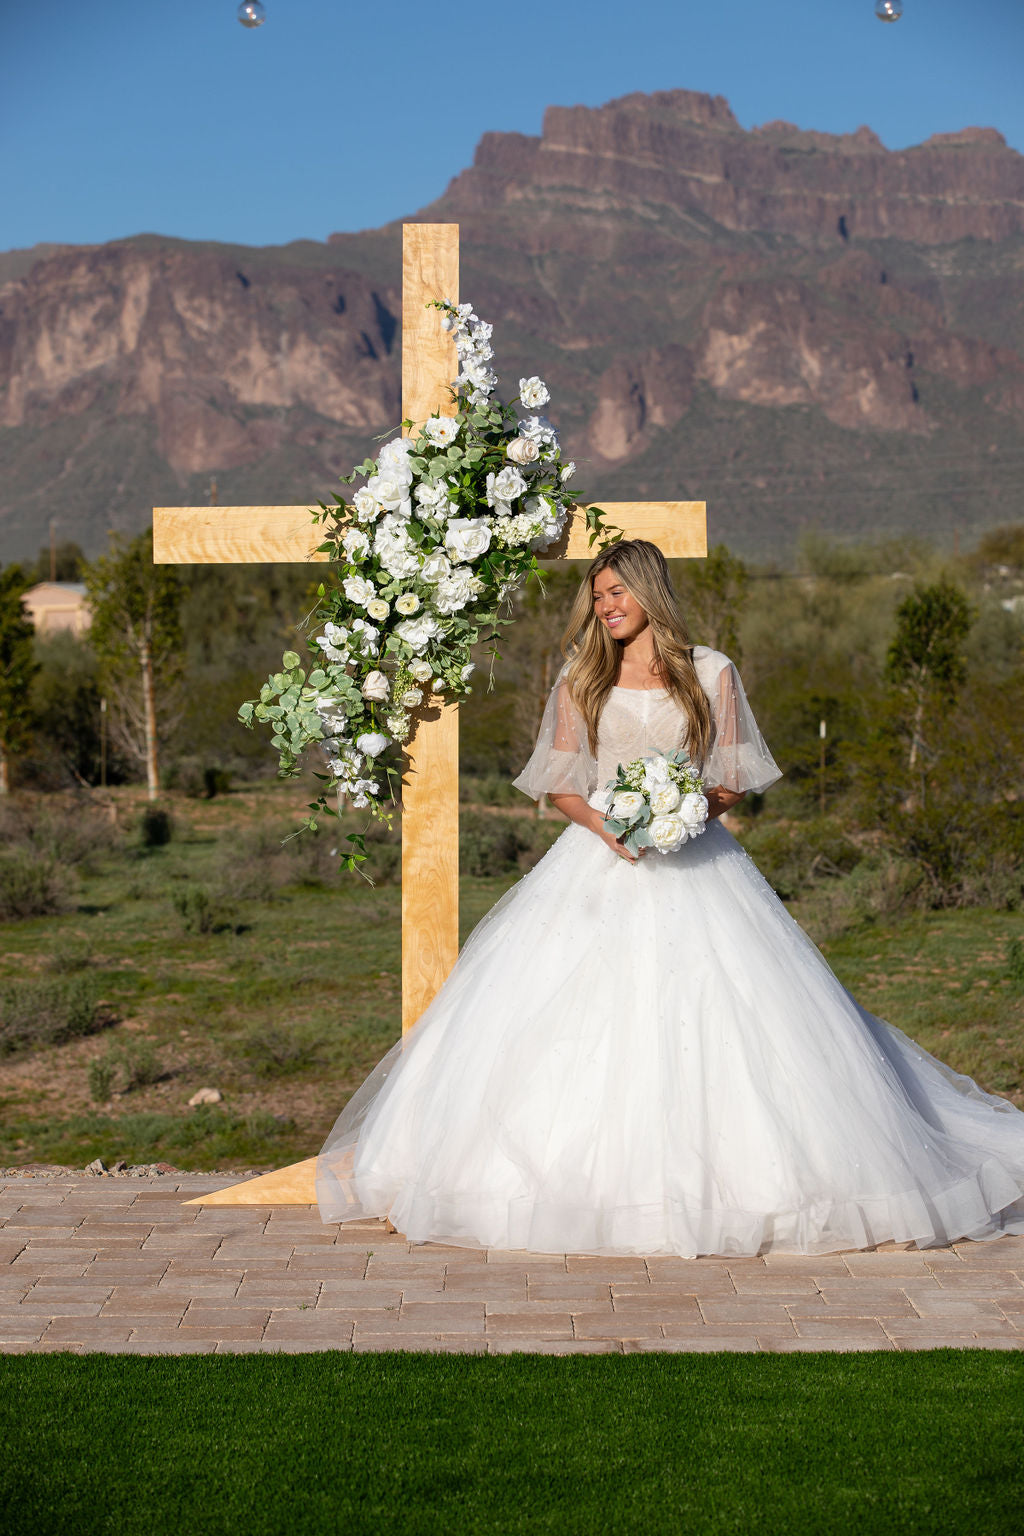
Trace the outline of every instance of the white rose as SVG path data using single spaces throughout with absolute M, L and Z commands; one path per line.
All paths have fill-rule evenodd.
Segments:
M 448 524 L 445 535 L 445 545 L 449 554 L 456 562 L 471 561 L 486 553 L 491 541 L 491 530 L 485 518 L 474 519 L 452 519 Z
M 460 674 L 461 680 L 466 683 L 475 670 L 475 663 L 471 662 L 462 667 Z
M 652 812 L 655 816 L 662 815 L 675 811 L 679 807 L 680 801 L 679 789 L 670 781 L 655 787 L 650 794 L 650 803 Z
M 390 547 L 380 555 L 381 564 L 390 577 L 395 581 L 405 580 L 416 575 L 419 570 L 418 556 L 412 548 L 405 550 L 394 547 Z
M 324 628 L 324 633 L 316 638 L 316 642 L 327 658 L 337 663 L 344 664 L 348 659 L 348 647 L 349 633 L 346 629 L 331 622 L 326 622 Z
M 433 670 L 429 664 L 421 659 L 416 658 L 408 664 L 408 670 L 415 680 L 420 683 L 425 683 L 429 681 L 432 676 Z
M 446 446 L 454 441 L 459 431 L 459 424 L 457 419 L 444 416 L 436 416 L 431 418 L 425 423 L 424 432 L 430 442 L 436 446 Z
M 519 436 L 533 440 L 540 448 L 556 446 L 558 441 L 557 434 L 551 422 L 545 417 L 534 415 L 525 420 L 520 420 L 518 424 Z
M 361 619 L 356 619 L 352 625 L 352 631 L 353 639 L 358 645 L 361 654 L 365 656 L 376 650 L 379 638 L 379 630 L 374 626 Z
M 420 600 L 414 592 L 404 592 L 396 599 L 394 604 L 396 611 L 403 615 L 408 616 L 413 614 L 420 608 Z
M 431 614 L 423 614 L 406 620 L 396 626 L 395 633 L 415 652 L 423 652 L 429 643 L 440 634 L 440 626 Z
M 367 676 L 360 691 L 365 699 L 378 702 L 387 699 L 389 692 L 389 686 L 388 681 L 384 673 L 378 670 L 373 670 Z
M 630 821 L 642 810 L 645 804 L 645 798 L 641 793 L 630 791 L 624 791 L 616 794 L 611 802 L 610 813 L 615 820 Z
M 497 473 L 488 473 L 486 481 L 486 497 L 488 505 L 492 506 L 498 501 L 510 503 L 525 493 L 528 488 L 526 480 L 515 466 L 510 464 Z
M 460 611 L 482 588 L 482 584 L 467 566 L 459 566 L 437 584 L 433 601 L 436 611 L 443 615 L 449 615 Z
M 388 511 L 399 512 L 404 504 L 409 505 L 409 487 L 412 482 L 412 471 L 406 466 L 405 471 L 384 470 L 369 479 L 366 488 L 374 497 L 377 502 Z
M 679 806 L 678 813 L 691 837 L 698 835 L 705 829 L 709 808 L 707 799 L 702 793 L 692 792 L 683 796 Z
M 673 852 L 687 840 L 688 832 L 681 816 L 675 812 L 653 817 L 647 830 L 653 844 L 661 853 Z
M 385 620 L 388 616 L 390 609 L 389 604 L 382 599 L 377 598 L 370 601 L 367 605 L 366 610 L 370 618 L 379 622 Z
M 542 547 L 551 542 L 561 534 L 565 519 L 564 508 L 544 496 L 527 497 L 523 504 L 525 513 L 534 523 L 533 548 Z
M 367 732 L 356 738 L 356 746 L 359 752 L 370 758 L 378 756 L 388 746 L 389 738 L 380 732 Z
M 365 485 L 359 489 L 352 498 L 352 505 L 360 522 L 367 522 L 376 517 L 380 509 L 377 499 Z
M 349 601 L 364 608 L 373 600 L 376 594 L 376 589 L 370 581 L 360 576 L 354 576 L 344 579 L 343 586 L 344 592 Z
M 537 375 L 529 378 L 520 379 L 519 399 L 527 410 L 534 410 L 548 403 L 551 397 L 549 391 L 543 381 Z
M 344 534 L 342 538 L 342 545 L 349 559 L 353 560 L 365 553 L 369 548 L 369 541 L 366 535 L 359 530 L 350 528 Z
M 427 556 L 419 573 L 422 580 L 430 584 L 435 584 L 450 574 L 452 568 L 450 562 L 446 556 L 438 550 Z
M 511 440 L 506 446 L 506 456 L 514 465 L 525 465 L 535 463 L 539 458 L 539 446 L 531 439 L 518 437 Z
M 412 475 L 408 465 L 408 456 L 413 448 L 412 438 L 397 437 L 385 444 L 380 451 L 377 461 L 379 471 L 394 471 L 401 475 L 408 475 L 407 484 L 411 482 Z
M 576 471 L 576 465 L 574 461 L 570 461 L 562 466 L 560 473 L 560 477 L 563 484 L 567 483 L 572 478 Z
M 644 765 L 644 788 L 649 794 L 658 788 L 671 782 L 670 775 L 670 765 L 664 757 L 655 757 L 646 761 Z
M 422 703 L 423 694 L 420 688 L 409 688 L 400 696 L 399 703 L 403 709 L 413 709 Z

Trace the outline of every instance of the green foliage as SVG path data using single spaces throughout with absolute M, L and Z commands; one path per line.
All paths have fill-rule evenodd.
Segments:
M 202 884 L 190 884 L 172 895 L 172 903 L 186 933 L 209 934 L 226 931 L 233 925 L 234 909 L 219 894 Z
M 99 1011 L 96 985 L 92 978 L 79 976 L 66 981 L 46 980 L 28 980 L 7 984 L 0 988 L 0 1057 L 60 1044 L 95 1032 L 112 1021 Z
M 100 710 L 101 690 L 97 657 L 88 642 L 67 632 L 36 636 L 35 651 L 38 668 L 32 682 L 30 698 L 33 724 L 33 743 L 25 763 L 36 788 L 58 789 L 83 783 L 98 783 L 100 778 Z M 107 783 L 121 783 L 130 767 L 112 744 L 108 744 Z
M 13 565 L 0 571 L 0 793 L 7 792 L 9 775 L 8 767 L 11 756 L 23 748 L 28 738 L 31 719 L 29 691 L 36 667 L 33 655 L 33 627 L 23 604 L 23 596 L 30 583 L 21 567 Z
M 25 847 L 0 849 L 0 922 L 54 915 L 68 910 L 73 904 L 74 880 L 70 870 L 58 861 Z
M 738 664 L 742 658 L 740 624 L 749 593 L 749 572 L 744 562 L 721 543 L 710 548 L 706 559 L 674 562 L 673 575 L 691 637 L 696 642 L 724 652 Z
M 112 1095 L 117 1075 L 117 1063 L 105 1056 L 90 1061 L 87 1070 L 87 1080 L 91 1099 L 95 1103 L 100 1104 L 108 1102 Z
M 287 1027 L 271 1021 L 253 1025 L 238 1038 L 239 1053 L 251 1071 L 258 1077 L 268 1079 L 299 1074 L 310 1071 L 323 1063 L 324 1039 L 320 1036 L 298 1026 Z
M 946 579 L 926 586 L 919 585 L 905 598 L 896 613 L 897 627 L 886 658 L 886 678 L 908 702 L 903 732 L 909 741 L 908 768 L 911 772 L 922 757 L 930 757 L 938 748 L 928 744 L 934 732 L 941 732 L 941 713 L 953 703 L 967 675 L 965 645 L 972 621 L 971 607 L 964 592 Z
M 92 611 L 90 642 L 99 660 L 103 687 L 112 702 L 111 726 L 123 749 L 146 769 L 152 795 L 158 791 L 157 743 L 167 735 L 168 694 L 182 673 L 181 584 L 175 567 L 154 564 L 152 532 L 148 531 L 128 543 L 114 538 L 109 553 L 90 563 L 83 572 Z
M 1015 991 L 1024 993 L 1024 942 L 1019 938 L 1013 938 L 1007 948 L 1007 974 Z
M 765 878 L 783 900 L 793 900 L 824 880 L 836 880 L 854 870 L 864 857 L 863 852 L 849 837 L 840 822 L 834 817 L 806 818 L 797 823 L 754 821 L 743 834 L 743 845 Z
M 171 841 L 174 834 L 174 816 L 168 807 L 150 803 L 143 807 L 139 820 L 139 836 L 143 847 L 152 848 L 165 846 Z
M 49 544 L 40 548 L 30 574 L 31 583 L 41 583 L 54 580 L 60 583 L 74 583 L 80 581 L 85 561 L 84 551 L 76 541 L 64 540 L 57 543 L 53 552 L 55 557 L 51 560 L 51 550 Z
M 485 878 L 516 871 L 524 872 L 536 864 L 564 828 L 562 820 L 539 821 L 531 817 L 516 817 L 471 810 L 460 818 L 459 863 L 460 873 Z

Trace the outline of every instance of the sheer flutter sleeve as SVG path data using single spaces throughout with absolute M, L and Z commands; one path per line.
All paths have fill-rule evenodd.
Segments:
M 544 711 L 534 752 L 520 775 L 513 781 L 514 785 L 532 798 L 538 800 L 545 794 L 573 794 L 588 799 L 596 788 L 597 770 L 596 760 L 589 749 L 586 725 L 571 699 L 564 668 L 550 695 Z
M 759 730 L 735 665 L 720 653 L 711 652 L 708 658 L 713 670 L 718 663 L 716 675 L 701 678 L 711 703 L 713 724 L 712 746 L 703 767 L 703 777 L 707 785 L 738 793 L 764 790 L 782 776 Z

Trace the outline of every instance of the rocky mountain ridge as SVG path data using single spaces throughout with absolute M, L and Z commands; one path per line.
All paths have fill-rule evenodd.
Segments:
M 1024 159 L 988 128 L 938 136 L 911 150 L 890 153 L 867 128 L 838 138 L 777 123 L 745 132 L 723 100 L 682 91 L 627 97 L 601 108 L 550 108 L 541 135 L 485 134 L 471 165 L 417 218 L 460 222 L 463 291 L 494 324 L 503 378 L 540 371 L 552 386 L 555 414 L 591 497 L 706 497 L 713 535 L 748 553 L 786 560 L 799 530 L 811 525 L 845 535 L 914 532 L 946 536 L 1020 518 L 1020 432 L 1024 417 Z M 0 255 L 0 559 L 35 553 L 50 519 L 92 551 L 111 529 L 143 527 L 152 504 L 206 500 L 214 479 L 221 502 L 291 502 L 320 497 L 400 418 L 400 226 L 270 249 L 191 243 L 148 235 L 99 247 L 52 247 Z

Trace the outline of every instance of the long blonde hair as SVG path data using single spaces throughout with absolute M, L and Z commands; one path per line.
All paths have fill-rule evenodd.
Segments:
M 622 649 L 594 612 L 593 585 L 598 573 L 610 567 L 646 614 L 650 624 L 654 654 L 654 671 L 685 713 L 689 724 L 687 748 L 694 761 L 703 762 L 710 745 L 712 726 L 710 704 L 698 678 L 692 659 L 692 648 L 664 556 L 657 546 L 645 540 L 624 540 L 607 547 L 592 562 L 580 586 L 561 645 L 569 664 L 568 679 L 570 695 L 586 724 L 591 752 L 596 752 L 599 718 L 619 675 Z

